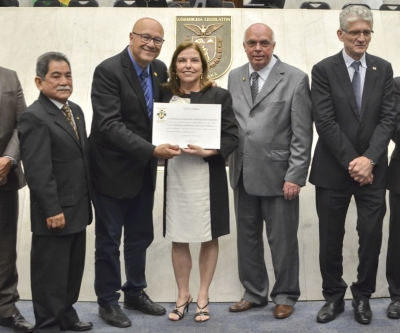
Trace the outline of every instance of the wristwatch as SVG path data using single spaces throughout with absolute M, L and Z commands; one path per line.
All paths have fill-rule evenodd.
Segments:
M 376 164 L 372 159 L 369 159 L 372 166 L 374 167 Z

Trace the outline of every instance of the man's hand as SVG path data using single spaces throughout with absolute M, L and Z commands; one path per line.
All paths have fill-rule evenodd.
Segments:
M 63 229 L 65 225 L 65 218 L 63 213 L 61 213 L 54 216 L 50 217 L 46 219 L 48 229 L 52 229 L 56 228 Z
M 360 186 L 368 185 L 373 183 L 373 179 L 374 177 L 372 172 L 369 177 L 365 178 L 364 181 L 360 182 Z
M 176 156 L 180 155 L 181 152 L 179 147 L 178 145 L 163 144 L 156 146 L 156 147 L 153 153 L 153 156 L 160 158 L 166 159 L 170 159 Z
M 5 185 L 7 182 L 7 176 L 1 179 L 0 180 L 0 186 Z
M 11 168 L 11 160 L 7 157 L 2 156 L 1 158 L 0 156 L 0 183 L 1 185 L 4 179 L 5 179 Z
M 287 181 L 285 181 L 284 186 L 282 191 L 284 192 L 284 198 L 288 200 L 291 200 L 295 198 L 299 195 L 301 187 L 298 185 L 294 183 Z
M 195 145 L 191 144 L 188 144 L 188 148 L 182 148 L 182 152 L 183 151 L 188 154 L 191 155 L 204 158 L 205 157 L 207 157 L 218 154 L 217 150 L 213 149 L 205 149 L 200 146 Z
M 350 176 L 356 181 L 362 183 L 366 183 L 373 169 L 373 165 L 371 163 L 370 159 L 364 156 L 360 156 L 349 163 L 349 167 L 348 168 Z

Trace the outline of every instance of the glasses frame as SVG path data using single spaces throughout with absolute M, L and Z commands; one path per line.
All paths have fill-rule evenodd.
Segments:
M 374 32 L 373 30 L 355 31 L 350 31 L 343 29 L 340 30 L 348 34 L 352 37 L 355 38 L 359 38 L 362 33 L 365 38 L 371 38 Z M 367 32 L 367 36 L 366 34 Z
M 162 46 L 165 41 L 164 39 L 157 37 L 151 37 L 150 35 L 146 34 L 140 34 L 132 31 L 132 35 L 133 34 L 140 36 L 140 38 L 141 42 L 146 44 L 150 43 L 151 40 L 153 40 L 154 45 L 157 46 Z
M 257 46 L 258 45 L 262 48 L 266 48 L 273 44 L 275 44 L 274 43 L 267 40 L 258 41 L 248 40 L 249 41 L 245 41 L 245 43 L 249 48 L 253 48 Z M 262 43 L 267 43 L 267 45 L 262 45 Z M 250 43 L 255 43 L 254 45 L 250 45 Z

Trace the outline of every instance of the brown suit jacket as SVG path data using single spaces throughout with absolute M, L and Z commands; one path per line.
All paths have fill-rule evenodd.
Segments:
M 23 187 L 25 183 L 20 161 L 19 142 L 17 132 L 17 126 L 19 117 L 26 108 L 23 92 L 19 81 L 16 72 L 0 67 L 0 156 L 12 156 L 17 162 L 17 167 L 12 168 L 7 176 L 7 184 L 0 186 L 0 191 L 13 190 L 17 190 Z

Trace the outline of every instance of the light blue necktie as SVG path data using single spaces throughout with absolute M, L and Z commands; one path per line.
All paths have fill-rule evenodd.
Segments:
M 360 62 L 358 61 L 354 61 L 351 65 L 354 69 L 354 73 L 352 81 L 352 84 L 354 92 L 356 99 L 358 110 L 358 112 L 360 115 L 362 98 L 361 85 L 361 78 L 359 70 Z
M 143 90 L 144 95 L 146 102 L 148 117 L 151 118 L 151 103 L 149 93 L 149 88 L 147 84 L 147 80 L 148 74 L 147 70 L 143 70 L 139 77 L 140 79 L 141 86 Z

